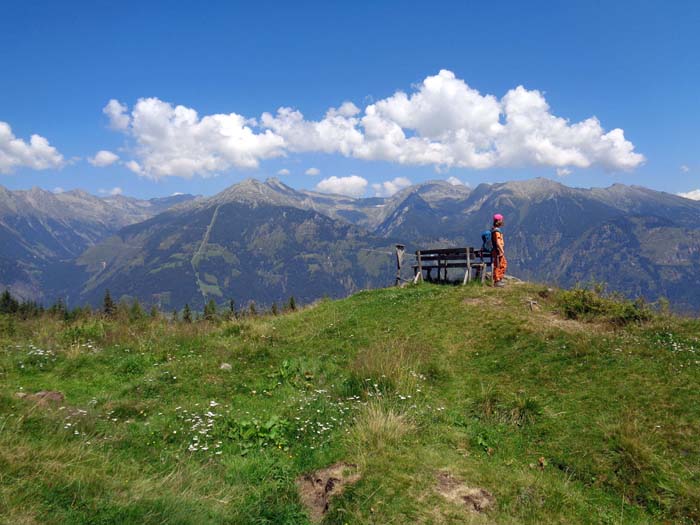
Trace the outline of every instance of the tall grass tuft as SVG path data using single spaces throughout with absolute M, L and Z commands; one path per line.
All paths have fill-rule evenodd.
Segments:
M 368 393 L 385 395 L 396 393 L 410 393 L 415 392 L 421 375 L 416 371 L 421 368 L 425 355 L 425 349 L 412 343 L 403 341 L 382 342 L 360 350 L 350 367 L 349 377 L 343 382 L 339 393 L 343 396 L 348 397 L 355 396 L 366 397 Z
M 348 436 L 349 445 L 356 449 L 360 457 L 369 454 L 380 452 L 385 449 L 399 445 L 404 437 L 415 430 L 414 422 L 408 416 L 388 407 L 383 402 L 373 401 L 364 406 L 357 416 Z
M 542 406 L 536 398 L 530 397 L 521 392 L 513 395 L 505 396 L 501 395 L 493 384 L 482 384 L 480 393 L 472 402 L 472 412 L 477 418 L 498 423 L 502 423 L 520 427 L 533 424 L 543 413 Z

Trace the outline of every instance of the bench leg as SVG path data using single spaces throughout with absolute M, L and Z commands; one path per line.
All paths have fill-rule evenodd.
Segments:
M 419 279 L 423 276 L 422 275 L 418 268 L 414 268 L 414 275 L 413 284 L 417 284 Z
M 463 284 L 465 284 L 471 280 L 471 262 L 470 249 L 466 247 L 466 265 L 465 280 Z

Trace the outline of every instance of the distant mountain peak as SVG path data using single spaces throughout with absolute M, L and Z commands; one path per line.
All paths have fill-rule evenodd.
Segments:
M 271 187 L 280 187 L 287 188 L 291 189 L 291 188 L 283 183 L 279 178 L 275 177 L 269 177 L 265 180 L 265 184 L 266 184 Z
M 465 185 L 454 185 L 445 180 L 431 180 L 419 184 L 413 185 L 400 191 L 389 199 L 391 201 L 402 201 L 414 194 L 420 195 L 429 205 L 434 205 L 443 201 L 466 199 L 471 192 L 471 188 Z
M 201 201 L 197 201 L 199 206 L 219 205 L 231 202 L 245 203 L 255 205 L 265 204 L 288 205 L 300 207 L 299 203 L 305 198 L 303 194 L 286 185 L 276 178 L 269 178 L 263 182 L 254 178 L 248 178 L 243 181 L 227 188 L 221 192 L 207 199 Z

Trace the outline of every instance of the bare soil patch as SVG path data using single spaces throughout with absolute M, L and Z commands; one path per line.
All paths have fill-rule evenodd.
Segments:
M 555 313 L 549 313 L 541 312 L 537 317 L 537 322 L 532 325 L 544 329 L 556 328 L 569 333 L 601 333 L 609 330 L 606 326 L 600 323 L 589 322 L 585 323 L 577 320 L 566 319 Z
M 473 297 L 465 298 L 462 302 L 463 305 L 478 305 L 482 306 L 486 305 L 497 306 L 503 304 L 503 300 L 500 298 L 492 295 L 490 296 L 485 295 L 480 297 Z
M 448 500 L 456 504 L 465 506 L 469 511 L 477 513 L 485 512 L 495 505 L 496 501 L 495 497 L 488 491 L 479 487 L 470 487 L 461 480 L 448 472 L 443 471 L 438 473 L 437 478 L 437 489 L 440 494 Z
M 357 482 L 360 478 L 357 465 L 341 462 L 299 477 L 296 482 L 302 502 L 307 509 L 312 522 L 317 523 L 321 521 L 329 506 L 329 502 L 331 498 L 342 493 L 346 486 Z

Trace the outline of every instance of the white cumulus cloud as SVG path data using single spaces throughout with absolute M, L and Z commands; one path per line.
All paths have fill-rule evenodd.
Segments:
M 553 115 L 542 93 L 519 86 L 508 91 L 500 100 L 492 95 L 482 95 L 449 71 L 442 70 L 438 75 L 427 77 L 412 96 L 400 92 L 367 107 L 362 122 L 366 140 L 354 153 L 361 158 L 392 161 L 402 164 L 431 164 L 444 167 L 488 168 L 496 167 L 548 166 L 564 168 L 571 166 L 586 168 L 594 165 L 613 170 L 634 168 L 644 161 L 644 157 L 634 152 L 634 146 L 626 140 L 621 129 L 605 132 L 595 117 L 574 124 Z
M 316 190 L 325 193 L 339 194 L 354 197 L 360 197 L 364 195 L 368 185 L 368 181 L 364 178 L 357 175 L 351 175 L 346 177 L 341 177 L 331 176 L 320 181 L 316 186 Z
M 119 156 L 107 150 L 101 150 L 96 153 L 94 157 L 88 159 L 88 162 L 92 165 L 98 167 L 105 167 L 114 164 L 118 159 L 119 161 Z
M 573 172 L 570 168 L 562 167 L 556 169 L 556 175 L 560 177 L 564 177 L 569 175 Z
M 277 171 L 277 175 L 284 176 L 290 175 L 290 170 L 288 169 L 284 168 Z
M 51 168 L 59 168 L 65 164 L 64 158 L 54 147 L 50 145 L 47 139 L 34 133 L 27 142 L 22 139 L 15 137 L 9 124 L 0 120 L 0 173 L 10 174 L 17 168 L 24 167 L 39 170 Z
M 376 184 L 372 184 L 372 188 L 375 192 L 375 196 L 384 197 L 388 197 L 393 195 L 402 189 L 408 187 L 412 184 L 410 180 L 404 177 L 397 177 L 392 180 Z
M 314 167 L 308 168 L 305 172 L 306 175 L 315 176 L 319 175 L 321 173 L 319 169 Z
M 438 74 L 427 77 L 409 93 L 400 91 L 360 109 L 350 101 L 327 110 L 320 120 L 307 120 L 298 109 L 282 107 L 273 113 L 264 112 L 259 119 L 247 118 L 236 113 L 199 116 L 194 109 L 170 104 L 155 98 L 140 99 L 131 111 L 113 98 L 104 109 L 113 127 L 127 133 L 134 141 L 135 160 L 142 174 L 153 177 L 215 174 L 231 168 L 255 168 L 265 159 L 300 152 L 328 153 L 369 160 L 378 160 L 407 165 L 431 165 L 439 170 L 452 167 L 479 169 L 499 167 L 553 167 L 562 175 L 573 168 L 598 167 L 607 170 L 631 170 L 646 161 L 626 138 L 622 129 L 605 130 L 595 116 L 576 123 L 553 114 L 542 92 L 517 86 L 501 96 L 480 93 L 450 71 L 442 69 Z
M 130 123 L 130 118 L 128 114 L 128 107 L 115 99 L 111 99 L 103 109 L 103 113 L 109 118 L 110 123 L 110 127 L 116 130 L 126 130 Z
M 696 200 L 700 201 L 700 189 L 696 189 L 688 192 L 682 193 L 678 193 L 679 196 L 689 199 L 694 200 Z
M 361 111 L 351 102 L 346 102 L 338 108 L 332 108 L 327 111 L 325 117 L 320 121 L 307 121 L 301 112 L 287 107 L 279 108 L 274 116 L 269 113 L 263 113 L 260 120 L 262 126 L 284 139 L 286 149 L 293 152 L 313 152 L 338 153 L 348 156 L 352 156 L 353 152 L 363 141 L 362 131 L 357 128 L 360 122 L 356 115 Z
M 691 170 L 690 169 L 687 165 L 681 165 L 680 168 L 681 172 L 686 173 L 687 173 Z
M 143 170 L 141 166 L 138 162 L 134 160 L 130 160 L 124 164 L 129 170 L 138 175 L 144 175 Z
M 208 115 L 200 118 L 195 110 L 182 106 L 174 106 L 155 98 L 139 99 L 126 120 L 120 118 L 125 112 L 117 113 L 116 126 L 122 126 L 126 121 L 126 128 L 121 128 L 134 139 L 137 160 L 126 164 L 131 171 L 154 178 L 170 176 L 190 177 L 197 174 L 206 176 L 219 173 L 231 168 L 257 168 L 261 160 L 283 155 L 284 140 L 269 130 L 254 131 L 255 123 L 236 113 Z M 120 111 L 124 106 L 115 101 L 111 101 L 104 109 L 111 117 L 116 108 Z

